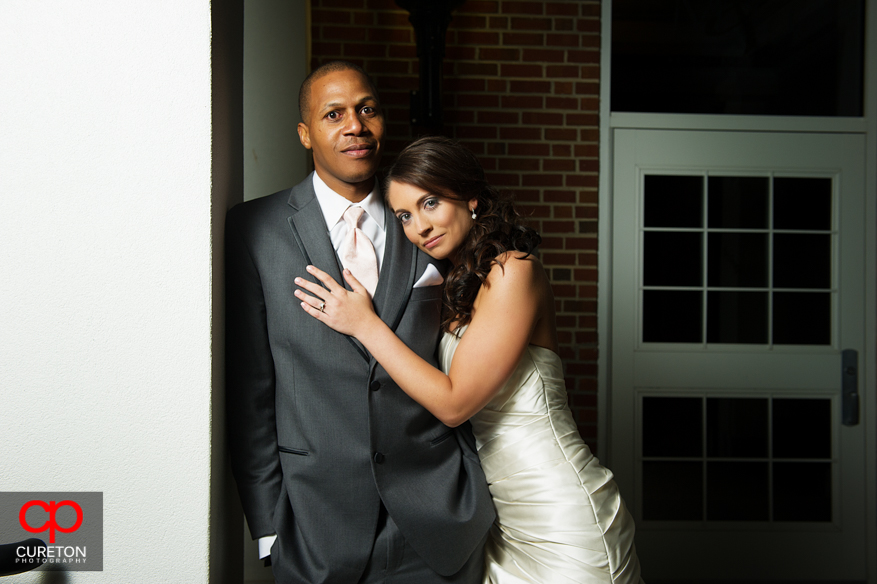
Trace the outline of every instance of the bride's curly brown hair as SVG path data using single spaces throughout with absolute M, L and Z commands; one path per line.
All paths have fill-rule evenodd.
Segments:
M 444 290 L 444 309 L 441 329 L 449 332 L 453 323 L 457 328 L 471 322 L 473 305 L 479 289 L 485 281 L 493 265 L 499 263 L 498 256 L 509 251 L 523 252 L 523 258 L 531 254 L 541 241 L 540 234 L 524 224 L 509 195 L 501 192 L 487 182 L 481 165 L 473 153 L 455 141 L 442 137 L 424 137 L 413 142 L 400 153 L 386 175 L 385 185 L 393 181 L 408 184 L 445 198 L 466 202 L 477 199 L 476 218 L 469 234 L 455 253 L 456 264 L 447 277 Z

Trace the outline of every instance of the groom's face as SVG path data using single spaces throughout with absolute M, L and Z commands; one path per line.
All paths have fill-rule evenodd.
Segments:
M 319 176 L 330 188 L 349 199 L 357 201 L 365 197 L 374 185 L 373 178 L 380 161 L 384 122 L 377 96 L 368 82 L 360 73 L 352 70 L 342 70 L 329 73 L 314 80 L 311 86 L 308 119 L 298 125 L 300 139 L 305 148 L 313 151 L 315 169 Z

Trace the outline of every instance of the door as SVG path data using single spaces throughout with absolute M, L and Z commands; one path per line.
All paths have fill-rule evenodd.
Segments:
M 620 487 L 637 521 L 637 546 L 647 579 L 667 581 L 866 581 L 865 468 L 865 427 L 858 420 L 857 360 L 864 347 L 865 140 L 862 134 L 839 134 L 615 129 L 614 133 L 612 322 L 610 458 Z

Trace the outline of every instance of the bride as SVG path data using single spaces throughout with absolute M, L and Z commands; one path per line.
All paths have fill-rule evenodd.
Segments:
M 436 259 L 448 259 L 452 266 L 444 285 L 443 337 L 440 347 L 441 372 L 412 353 L 374 313 L 368 292 L 347 270 L 343 272 L 351 291 L 314 266 L 307 268 L 325 287 L 298 277 L 295 283 L 311 294 L 296 291 L 306 312 L 339 332 L 356 337 L 405 392 L 450 427 L 471 420 L 479 454 L 498 515 L 486 547 L 484 583 L 499 584 L 526 583 L 638 583 L 642 580 L 635 550 L 633 521 L 621 498 L 611 472 L 601 466 L 578 433 L 568 406 L 558 348 L 552 290 L 542 265 L 531 253 L 541 240 L 537 233 L 521 224 L 511 202 L 488 184 L 474 154 L 447 138 L 431 137 L 419 139 L 402 151 L 387 175 L 387 200 L 410 241 Z

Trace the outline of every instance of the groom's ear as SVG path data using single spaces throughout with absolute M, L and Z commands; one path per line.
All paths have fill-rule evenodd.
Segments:
M 303 122 L 299 122 L 297 128 L 297 129 L 301 144 L 308 150 L 311 150 L 311 143 L 309 135 L 309 129 L 307 125 Z

